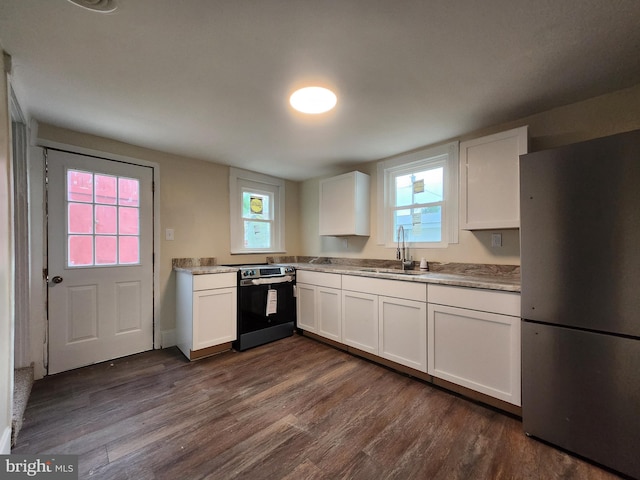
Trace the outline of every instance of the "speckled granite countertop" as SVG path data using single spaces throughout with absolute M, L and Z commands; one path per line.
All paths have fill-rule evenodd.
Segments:
M 178 272 L 185 272 L 194 275 L 228 273 L 234 273 L 238 271 L 238 268 L 233 267 L 216 265 L 216 259 L 213 257 L 208 257 L 206 258 L 176 258 L 172 259 L 172 269 Z
M 384 260 L 336 259 L 305 257 L 267 257 L 267 263 L 293 265 L 296 269 L 313 271 L 406 281 L 496 290 L 514 292 L 520 292 L 520 282 L 519 267 L 513 266 L 445 263 L 429 262 L 430 271 L 424 272 L 417 270 L 402 271 L 396 268 L 389 268 L 399 262 Z M 216 265 L 216 258 L 177 258 L 172 260 L 173 270 L 180 272 L 185 272 L 195 275 L 223 273 L 234 273 L 238 271 L 238 267 L 222 266 Z
M 368 277 L 426 283 L 497 290 L 515 292 L 520 292 L 520 279 L 502 275 L 455 273 L 431 272 L 422 272 L 418 270 L 405 271 L 383 268 L 374 268 L 354 266 L 325 264 L 294 263 L 295 269 L 317 271 L 329 273 L 344 274 Z
M 238 268 L 225 266 L 201 266 L 199 267 L 173 267 L 173 270 L 180 272 L 185 272 L 189 273 L 193 275 L 214 274 L 225 273 L 236 273 L 238 270 Z

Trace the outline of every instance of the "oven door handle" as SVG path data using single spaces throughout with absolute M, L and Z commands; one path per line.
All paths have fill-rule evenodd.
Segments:
M 280 277 L 263 278 L 255 279 L 251 279 L 251 284 L 254 285 L 275 284 L 278 283 L 293 282 L 293 277 L 289 275 L 286 276 Z

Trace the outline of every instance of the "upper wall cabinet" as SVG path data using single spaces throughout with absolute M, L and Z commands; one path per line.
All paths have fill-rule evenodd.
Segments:
M 519 128 L 484 137 L 471 140 L 460 143 L 460 215 L 461 229 L 470 230 L 520 228 L 519 209 L 519 155 L 527 153 L 528 135 L 528 127 L 524 126 Z
M 327 179 L 321 180 L 319 186 L 320 204 L 319 219 L 319 235 L 336 236 L 356 235 L 370 236 L 370 213 L 369 202 L 370 180 L 369 175 L 355 171 Z

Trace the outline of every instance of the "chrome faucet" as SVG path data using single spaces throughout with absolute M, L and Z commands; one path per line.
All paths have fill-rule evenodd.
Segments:
M 405 235 L 404 226 L 400 225 L 397 232 L 397 242 L 396 259 L 401 260 L 402 266 L 402 270 L 404 270 L 408 267 L 412 267 L 414 263 L 410 260 L 407 260 L 406 256 L 407 252 L 405 241 Z M 402 247 L 399 246 L 402 245 Z

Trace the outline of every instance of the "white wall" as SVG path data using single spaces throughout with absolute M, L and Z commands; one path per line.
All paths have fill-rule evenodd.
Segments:
M 554 109 L 501 125 L 493 126 L 446 141 L 471 139 L 525 125 L 529 126 L 529 151 L 532 152 L 640 128 L 640 85 Z M 372 236 L 368 237 L 351 237 L 345 238 L 319 237 L 318 232 L 319 178 L 304 181 L 300 187 L 301 215 L 302 255 L 386 259 L 391 260 L 395 258 L 395 250 L 377 244 L 376 234 L 378 221 L 377 202 L 377 161 L 352 166 L 344 171 L 358 170 L 371 175 L 370 215 Z M 415 260 L 425 257 L 428 261 L 520 265 L 519 230 L 502 230 L 503 247 L 491 248 L 491 235 L 494 231 L 459 231 L 459 243 L 445 248 L 421 249 L 409 250 Z
M 13 386 L 13 359 L 14 355 L 13 336 L 14 321 L 13 316 L 13 265 L 12 242 L 12 183 L 10 151 L 10 129 L 8 85 L 3 54 L 0 65 L 0 216 L 0 454 L 7 454 L 10 450 Z

